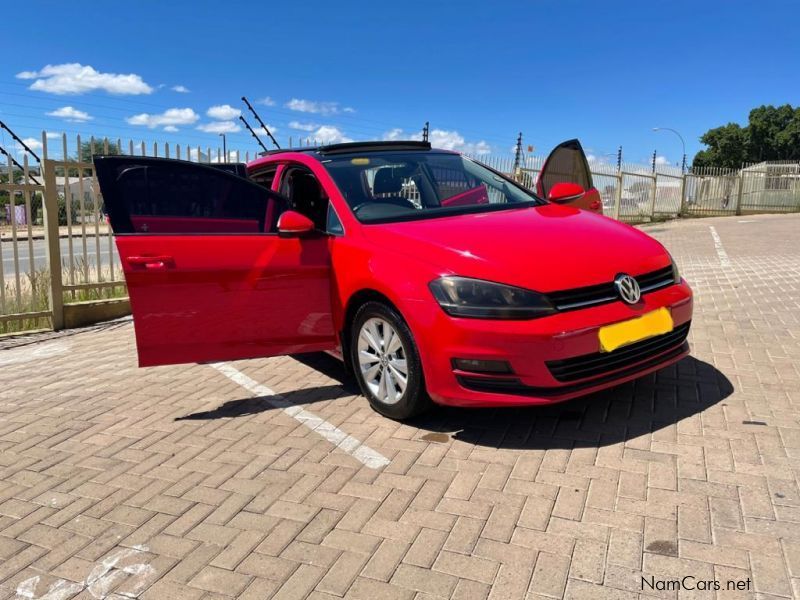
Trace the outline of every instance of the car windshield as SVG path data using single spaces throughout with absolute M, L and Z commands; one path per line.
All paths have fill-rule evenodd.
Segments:
M 457 214 L 516 208 L 543 203 L 536 196 L 505 177 L 461 155 L 441 152 L 421 151 L 387 153 L 351 154 L 323 159 L 323 163 L 356 216 L 361 222 L 372 223 L 420 219 Z

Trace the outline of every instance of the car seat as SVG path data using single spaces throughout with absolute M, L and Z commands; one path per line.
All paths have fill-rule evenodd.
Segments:
M 321 186 L 313 174 L 305 172 L 295 172 L 291 179 L 291 193 L 290 198 L 293 209 L 311 219 L 317 229 L 324 230 L 326 225 L 328 198 L 323 195 Z

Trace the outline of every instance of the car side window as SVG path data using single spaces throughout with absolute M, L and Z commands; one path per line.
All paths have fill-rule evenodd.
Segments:
M 311 219 L 318 230 L 325 231 L 327 226 L 327 221 L 329 200 L 322 186 L 312 172 L 304 167 L 298 166 L 287 168 L 284 172 L 280 187 L 281 193 L 289 200 L 289 208 Z
M 253 173 L 249 178 L 270 190 L 277 171 L 277 165 L 273 164 Z
M 235 174 L 203 165 L 173 160 L 120 160 L 102 166 L 98 171 L 106 207 L 112 227 L 116 234 L 260 234 L 276 232 L 277 219 L 286 207 L 286 201 L 277 194 L 250 180 Z

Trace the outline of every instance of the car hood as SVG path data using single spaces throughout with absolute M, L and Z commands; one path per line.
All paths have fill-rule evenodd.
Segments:
M 612 219 L 570 207 L 549 204 L 541 206 L 365 226 L 364 231 L 370 242 L 391 252 L 398 252 L 432 265 L 441 275 L 454 274 L 510 284 L 542 292 L 549 292 L 610 282 L 620 273 L 636 275 L 665 267 L 671 260 L 661 244 L 641 231 Z

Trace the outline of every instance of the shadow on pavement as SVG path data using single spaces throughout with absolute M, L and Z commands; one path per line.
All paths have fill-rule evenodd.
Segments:
M 174 421 L 195 420 L 210 420 L 222 418 L 232 418 L 252 415 L 277 408 L 274 403 L 271 403 L 269 397 L 251 397 L 247 398 L 228 401 L 213 410 L 195 412 L 184 416 L 174 418 Z M 308 404 L 320 401 L 329 400 L 360 393 L 347 390 L 343 385 L 334 384 L 310 388 L 303 388 L 296 391 L 280 394 L 281 399 L 296 405 Z
M 635 381 L 601 392 L 566 402 L 551 405 L 514 408 L 463 409 L 448 407 L 437 407 L 408 424 L 439 435 L 427 437 L 432 441 L 446 441 L 450 438 L 477 445 L 509 449 L 544 449 L 607 446 L 657 431 L 700 413 L 725 399 L 734 391 L 731 382 L 712 365 L 692 357 L 688 357 L 678 363 Z M 281 395 L 284 399 L 294 404 L 306 404 L 360 393 L 355 379 L 347 374 L 341 361 L 323 353 L 293 355 L 294 359 L 338 382 L 337 384 L 302 389 Z M 227 402 L 214 410 L 194 413 L 175 420 L 202 420 L 244 416 L 275 409 L 266 398 L 249 398 Z
M 439 407 L 408 423 L 423 430 L 448 434 L 451 438 L 477 445 L 516 449 L 571 448 L 585 446 L 606 446 L 660 430 L 700 413 L 728 397 L 735 390 L 727 377 L 713 366 L 693 357 L 688 358 L 636 381 L 570 401 L 551 405 L 514 408 L 467 409 Z M 359 394 L 357 383 L 345 371 L 340 361 L 326 354 L 293 355 L 296 360 L 340 382 L 349 394 Z
M 678 363 L 635 381 L 570 401 L 547 406 L 503 409 L 466 409 L 444 408 L 419 417 L 412 423 L 421 429 L 449 434 L 451 438 L 477 445 L 509 449 L 546 449 L 608 446 L 661 430 L 700 413 L 725 399 L 735 390 L 727 377 L 711 365 L 692 357 L 687 357 Z

